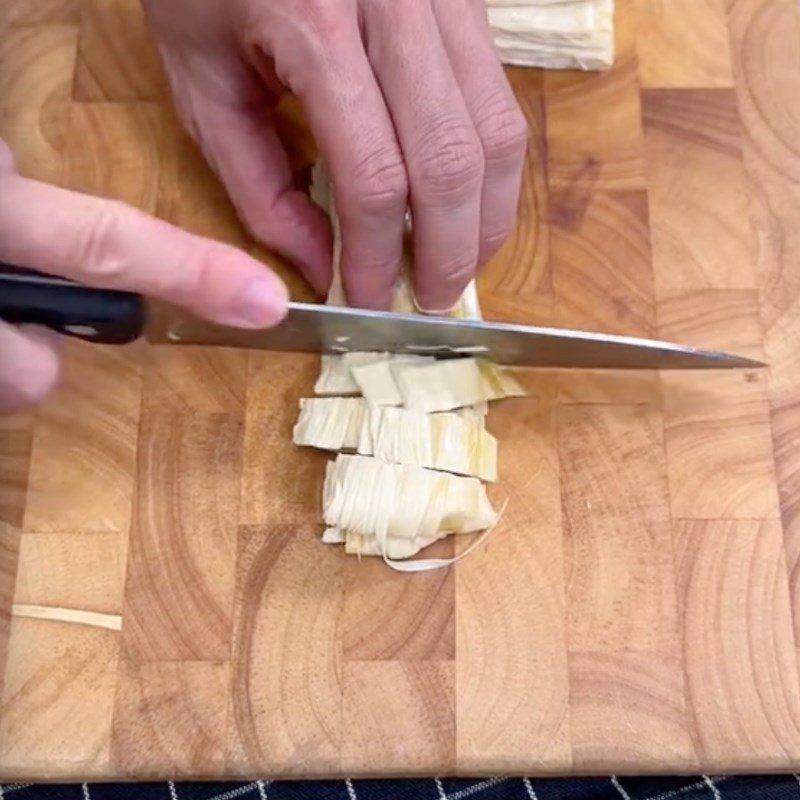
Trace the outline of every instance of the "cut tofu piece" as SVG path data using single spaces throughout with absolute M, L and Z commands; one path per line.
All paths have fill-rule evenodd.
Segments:
M 396 374 L 395 378 L 405 407 L 423 413 L 447 411 L 467 406 L 474 406 L 487 401 L 517 396 L 524 396 L 525 392 L 510 372 L 490 362 L 469 358 L 438 361 L 433 364 L 407 369 Z
M 395 372 L 412 366 L 418 366 L 435 362 L 435 358 L 423 356 L 407 355 L 393 355 L 386 360 L 352 368 L 351 373 L 354 381 L 367 401 L 372 405 L 385 406 L 398 406 L 402 404 L 402 399 L 395 380 Z
M 564 69 L 604 70 L 612 66 L 614 59 L 614 0 L 571 0 L 555 3 L 529 2 L 507 2 L 503 0 L 487 0 L 487 12 L 496 48 L 503 63 L 524 66 Z
M 371 456 L 388 463 L 411 465 L 479 478 L 489 482 L 497 481 L 497 440 L 484 429 L 482 417 L 462 417 L 453 413 L 428 415 L 396 408 L 370 406 L 363 398 L 311 398 L 300 400 L 301 412 L 294 429 L 293 441 L 296 445 L 335 451 L 357 451 L 360 455 Z
M 314 387 L 314 393 L 321 396 L 350 395 L 359 395 L 360 391 L 352 376 L 352 369 L 358 367 L 385 361 L 390 357 L 388 353 L 374 352 L 350 352 L 340 355 L 322 355 L 321 372 Z
M 484 427 L 482 418 L 467 418 L 451 413 L 429 415 L 398 408 L 371 408 L 365 419 L 357 449 L 359 454 L 373 456 L 388 463 L 415 465 L 461 475 L 472 476 L 491 482 L 497 481 L 497 441 Z
M 477 478 L 461 477 L 407 465 L 392 465 L 364 456 L 339 455 L 335 461 L 328 464 L 323 491 L 323 517 L 328 527 L 365 537 L 375 537 L 381 553 L 393 557 L 387 551 L 388 541 L 394 538 L 415 542 L 408 546 L 408 554 L 395 557 L 407 558 L 431 542 L 445 535 L 475 532 L 491 528 L 497 520 L 497 515 L 488 499 L 483 485 Z
M 368 413 L 367 402 L 362 398 L 340 397 L 319 397 L 300 399 L 300 414 L 293 430 L 293 442 L 298 445 L 336 451 L 357 449 Z

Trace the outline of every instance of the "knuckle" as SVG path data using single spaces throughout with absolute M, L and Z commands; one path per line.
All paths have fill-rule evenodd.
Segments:
M 486 157 L 488 162 L 512 159 L 521 159 L 524 155 L 527 145 L 528 129 L 526 119 L 516 103 L 506 99 L 485 104 L 483 114 L 476 124 Z
M 420 180 L 427 191 L 438 196 L 465 196 L 474 192 L 481 185 L 484 169 L 484 157 L 481 144 L 475 132 L 463 126 L 450 126 L 437 135 L 433 135 L 422 147 L 418 164 Z
M 343 26 L 347 21 L 347 15 L 342 12 L 342 0 L 305 0 L 306 10 L 306 18 L 309 31 L 320 44 L 324 45 L 334 43 L 339 39 Z
M 125 212 L 125 205 L 118 201 L 105 201 L 86 228 L 78 241 L 77 262 L 78 268 L 87 282 L 103 285 L 118 285 L 124 278 L 126 271 L 126 261 L 115 245 L 119 237 L 119 232 Z
M 393 145 L 387 145 L 375 149 L 367 156 L 359 161 L 352 174 L 348 199 L 360 213 L 393 213 L 406 206 L 408 194 L 408 182 L 402 156 L 398 148 Z
M 474 257 L 463 257 L 456 259 L 452 259 L 443 263 L 439 268 L 437 272 L 437 279 L 442 285 L 454 288 L 460 290 L 464 288 L 475 275 L 476 267 L 476 262 Z

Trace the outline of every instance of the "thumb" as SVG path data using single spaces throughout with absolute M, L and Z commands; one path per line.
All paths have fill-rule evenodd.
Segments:
M 53 337 L 44 332 L 33 329 L 26 331 L 6 324 L 0 321 L 0 412 L 13 411 L 39 402 L 55 387 L 59 376 L 59 362 L 56 344 Z
M 278 323 L 286 313 L 288 298 L 286 288 L 277 276 L 253 258 L 228 245 L 195 236 L 116 201 L 103 200 L 43 184 L 12 174 L 0 175 L 0 260 L 70 278 L 91 286 L 129 290 L 180 305 L 217 323 L 249 328 L 268 327 Z

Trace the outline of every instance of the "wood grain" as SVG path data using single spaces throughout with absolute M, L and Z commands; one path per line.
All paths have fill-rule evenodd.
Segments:
M 226 740 L 229 750 L 228 773 L 252 775 L 260 770 L 275 775 L 339 774 L 344 735 L 341 651 L 338 641 L 338 624 L 343 596 L 342 565 L 344 556 L 318 542 L 316 524 L 303 526 L 277 525 L 269 527 L 247 526 L 240 529 L 233 647 L 231 655 L 232 673 L 230 724 Z M 359 702 L 357 691 L 351 693 L 351 702 Z
M 141 389 L 141 374 L 134 349 L 118 348 L 105 349 L 71 342 L 64 349 L 69 358 L 61 388 L 40 408 L 33 439 L 24 527 L 29 532 L 99 531 L 127 533 L 130 525 L 136 470 L 135 466 Z
M 641 85 L 646 88 L 693 88 L 730 87 L 734 85 L 730 44 L 726 23 L 726 0 L 637 0 L 638 12 L 637 47 Z
M 179 778 L 185 775 L 213 777 L 224 770 L 228 704 L 229 666 L 226 662 L 199 662 L 189 661 L 134 663 L 122 659 L 115 698 L 111 752 L 114 768 L 122 775 L 140 779 L 168 776 Z
M 126 658 L 136 661 L 163 660 L 227 660 L 230 645 L 240 474 L 242 426 L 240 419 L 226 415 L 188 415 L 154 412 L 143 417 L 139 435 L 139 475 L 126 588 L 124 646 Z
M 597 773 L 611 760 L 621 772 L 655 772 L 666 761 L 675 772 L 689 773 L 696 770 L 700 762 L 695 754 L 686 715 L 686 701 L 682 667 L 680 657 L 649 652 L 603 651 L 569 651 L 570 689 L 570 721 L 574 768 L 580 772 Z
M 70 97 L 71 76 L 74 69 L 77 44 L 77 26 L 66 24 L 13 29 L 13 33 L 0 37 L 0 135 L 12 149 L 19 172 L 29 177 L 56 183 L 62 180 L 60 155 L 66 143 L 67 127 L 71 110 Z
M 117 533 L 66 533 L 62 534 L 23 534 L 19 543 L 18 566 L 14 603 L 87 610 L 108 614 L 121 614 L 123 609 L 123 594 L 127 556 L 127 537 Z
M 768 408 L 762 376 L 752 378 L 736 373 L 708 376 L 699 384 L 691 375 L 676 373 L 662 378 L 664 389 L 665 438 L 668 457 L 672 513 L 677 518 L 710 519 L 775 519 L 779 515 Z
M 11 610 L 13 602 L 16 582 L 19 543 L 20 535 L 19 530 L 0 520 L 0 697 L 2 697 L 4 679 L 8 655 L 9 640 L 11 629 Z
M 551 199 L 550 218 L 552 234 L 551 253 L 555 299 L 555 318 L 558 326 L 595 330 L 652 338 L 656 328 L 655 305 L 649 236 L 647 196 L 644 192 L 594 192 L 581 201 L 566 194 L 557 194 Z
M 345 598 L 343 610 L 341 635 L 344 659 L 348 661 L 452 661 L 455 657 L 455 576 L 452 571 L 438 571 L 422 574 L 412 584 L 400 573 L 391 572 L 380 559 L 351 560 L 344 566 Z M 440 542 L 430 550 L 431 557 L 452 557 L 454 550 L 453 541 Z
M 547 134 L 548 180 L 551 190 L 566 191 L 581 195 L 593 190 L 641 190 L 645 188 L 644 163 L 637 59 L 635 51 L 635 10 L 632 0 L 617 0 L 617 57 L 614 67 L 607 72 L 594 74 L 580 74 L 552 71 L 545 75 Z
M 80 43 L 75 73 L 74 98 L 80 101 L 110 100 L 115 101 L 152 100 L 165 96 L 165 81 L 156 49 L 146 27 L 141 6 L 136 0 L 83 0 L 81 8 Z
M 420 660 L 415 662 L 349 662 L 344 665 L 342 687 L 344 704 L 342 715 L 343 733 L 341 769 L 345 773 L 357 776 L 374 774 L 377 763 L 381 772 L 407 775 L 428 774 L 437 771 L 451 772 L 455 767 L 455 711 L 454 702 L 455 676 L 453 663 Z
M 500 469 L 508 504 L 504 517 L 485 549 L 485 558 L 463 560 L 457 568 L 456 607 L 457 752 L 459 771 L 474 775 L 480 772 L 520 772 L 534 750 L 539 770 L 547 772 L 567 771 L 571 768 L 565 610 L 559 472 L 554 415 L 555 386 L 551 377 L 522 376 L 534 399 L 505 401 L 502 413 L 490 416 L 492 431 L 503 444 Z
M 792 762 L 800 737 L 800 701 L 795 654 L 792 644 L 790 610 L 780 524 L 767 521 L 701 521 L 677 523 L 676 529 L 676 564 L 679 594 L 684 625 L 687 685 L 694 726 L 694 742 L 703 761 L 722 771 L 733 765 L 757 765 L 772 769 L 786 768 Z
M 603 329 L 729 350 L 770 362 L 768 370 L 722 373 L 535 372 L 519 375 L 531 396 L 494 404 L 487 425 L 500 442 L 500 482 L 489 491 L 503 518 L 485 547 L 447 572 L 397 575 L 375 559 L 356 560 L 320 543 L 319 503 L 326 455 L 290 444 L 299 397 L 309 396 L 319 366 L 316 357 L 196 347 L 66 348 L 64 383 L 53 399 L 32 413 L 0 418 L 0 776 L 9 780 L 430 775 L 796 771 L 800 766 L 798 638 L 800 634 L 800 254 L 800 11 L 791 0 L 617 0 L 617 65 L 605 75 L 508 70 L 531 131 L 517 230 L 480 276 L 481 304 L 491 319 Z M 226 241 L 276 267 L 297 298 L 312 298 L 302 278 L 246 234 L 227 195 L 170 108 L 161 67 L 134 0 L 6 0 L 0 13 L 0 135 L 10 142 L 23 174 L 132 204 L 195 233 Z M 286 97 L 278 112 L 299 186 L 316 150 L 297 99 Z M 113 628 L 10 615 L 14 605 L 113 616 Z M 152 335 L 162 343 L 178 312 L 162 303 L 152 309 Z M 446 555 L 465 546 L 466 538 L 439 545 Z
M 292 354 L 265 354 L 252 352 L 249 361 L 247 406 L 245 425 L 245 447 L 243 457 L 241 523 L 246 524 L 275 524 L 278 518 L 289 524 L 319 524 L 319 508 L 326 457 L 322 452 L 299 449 L 292 444 L 292 429 L 296 420 L 300 397 L 311 395 L 319 367 L 319 358 Z
M 213 349 L 190 347 L 153 346 L 147 356 L 143 388 L 142 407 L 144 413 L 171 411 L 178 413 L 225 414 L 240 416 L 244 414 L 247 385 L 247 353 L 241 350 Z
M 521 190 L 517 226 L 507 242 L 479 274 L 479 290 L 483 316 L 487 319 L 516 319 L 532 324 L 551 324 L 553 316 L 553 294 L 550 255 L 549 202 L 544 77 L 525 69 L 510 69 L 507 74 L 511 85 L 515 88 L 529 128 L 528 151 Z
M 639 651 L 677 656 L 678 621 L 671 558 L 671 529 L 661 416 L 658 410 L 643 406 L 569 406 L 559 411 L 559 450 L 562 467 L 567 602 L 570 650 L 598 652 Z
M 739 123 L 735 95 L 731 89 L 704 90 L 646 90 L 641 95 L 647 157 L 647 177 L 652 225 L 653 265 L 657 298 L 685 289 L 755 289 L 756 285 L 748 204 L 742 160 Z
M 79 625 L 42 620 L 14 619 L 12 626 L 0 716 L 0 777 L 35 780 L 45 774 L 55 779 L 79 775 L 88 778 L 110 774 L 109 746 L 117 667 L 118 645 L 116 632 Z

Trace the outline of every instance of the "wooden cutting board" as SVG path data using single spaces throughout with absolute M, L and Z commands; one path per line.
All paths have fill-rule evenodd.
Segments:
M 317 367 L 314 357 L 144 345 L 119 350 L 69 346 L 63 388 L 39 411 L 0 418 L 0 775 L 7 779 L 377 775 L 779 770 L 800 768 L 800 684 L 797 655 L 800 609 L 800 20 L 794 0 L 618 0 L 618 65 L 603 76 L 514 70 L 509 73 L 531 126 L 531 144 L 518 232 L 482 276 L 481 297 L 488 318 L 593 328 L 722 348 L 770 361 L 770 371 L 720 374 L 528 374 L 531 397 L 494 407 L 488 423 L 501 442 L 502 491 L 510 500 L 502 524 L 486 549 L 447 572 L 407 577 L 318 543 L 323 456 L 290 445 L 298 397 L 309 394 Z M 4 0 L 14 22 L 0 40 L 0 132 L 13 146 L 24 174 L 121 199 L 196 231 L 252 249 L 224 196 L 175 122 L 134 0 Z M 12 603 L 98 612 L 88 625 L 11 616 Z M 307 138 L 289 113 L 298 164 L 308 157 Z

